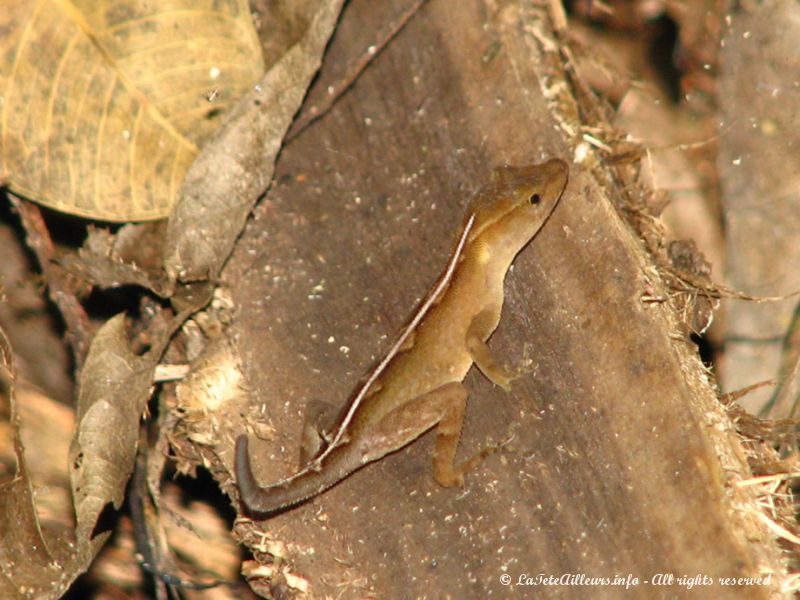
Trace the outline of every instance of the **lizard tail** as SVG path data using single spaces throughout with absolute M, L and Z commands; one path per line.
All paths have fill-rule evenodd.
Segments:
M 241 435 L 237 438 L 235 446 L 234 469 L 236 475 L 240 498 L 247 512 L 262 515 L 276 514 L 303 502 L 331 486 L 354 469 L 347 468 L 331 477 L 318 470 L 305 471 L 284 481 L 262 488 L 255 478 L 252 470 L 249 451 L 248 439 L 246 435 Z

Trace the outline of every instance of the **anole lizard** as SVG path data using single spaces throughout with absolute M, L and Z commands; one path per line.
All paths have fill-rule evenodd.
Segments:
M 463 474 L 481 460 L 483 452 L 456 467 L 455 457 L 468 395 L 462 381 L 474 362 L 489 380 L 509 391 L 512 376 L 496 362 L 485 342 L 499 323 L 504 296 L 502 283 L 514 258 L 542 228 L 561 196 L 569 175 L 565 161 L 554 159 L 541 164 L 523 167 L 501 167 L 495 170 L 491 181 L 473 199 L 466 214 L 453 253 L 443 274 L 389 351 L 341 411 L 330 433 L 324 437 L 328 444 L 295 475 L 267 487 L 260 487 L 252 474 L 246 434 L 236 439 L 235 468 L 241 500 L 252 513 L 273 513 L 307 500 L 339 482 L 357 469 L 407 445 L 435 426 L 437 430 L 433 466 L 435 480 L 443 486 L 463 485 Z

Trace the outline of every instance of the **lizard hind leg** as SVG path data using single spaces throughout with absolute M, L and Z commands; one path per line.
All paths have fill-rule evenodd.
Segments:
M 391 420 L 398 429 L 402 430 L 404 422 L 415 422 L 420 429 L 418 436 L 432 426 L 436 426 L 436 435 L 432 463 L 434 480 L 444 487 L 463 486 L 464 475 L 475 467 L 486 457 L 495 451 L 496 447 L 487 447 L 474 456 L 456 465 L 456 456 L 464 420 L 468 396 L 467 388 L 459 381 L 445 384 L 426 393 L 397 409 Z
M 306 405 L 299 456 L 299 466 L 302 467 L 306 465 L 323 452 L 330 442 L 327 432 L 329 432 L 338 414 L 338 408 L 331 403 L 316 399 L 312 399 Z
M 443 487 L 463 486 L 464 474 L 479 464 L 483 459 L 494 451 L 496 447 L 489 447 L 457 466 L 455 461 L 468 398 L 467 388 L 459 381 L 454 381 L 442 385 L 400 405 L 382 417 L 371 429 L 368 435 L 361 440 L 361 444 L 370 450 L 364 452 L 363 462 L 369 462 L 380 458 L 407 445 L 433 427 L 437 427 L 433 459 L 433 477 Z
M 438 483 L 444 487 L 463 486 L 465 474 L 475 468 L 486 458 L 498 450 L 502 446 L 496 445 L 487 445 L 474 455 L 456 466 L 455 457 L 463 423 L 467 397 L 466 390 L 463 385 L 459 384 L 463 391 L 463 395 L 459 398 L 452 401 L 443 415 L 437 426 L 435 448 L 433 458 L 433 469 L 434 477 Z

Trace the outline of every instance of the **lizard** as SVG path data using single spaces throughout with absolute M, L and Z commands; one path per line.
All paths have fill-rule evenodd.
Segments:
M 358 469 L 408 445 L 430 429 L 437 427 L 433 460 L 433 476 L 444 487 L 462 486 L 464 474 L 486 456 L 485 450 L 456 466 L 455 458 L 469 394 L 462 381 L 473 364 L 491 381 L 508 392 L 513 375 L 497 361 L 485 343 L 499 324 L 504 296 L 503 286 L 506 273 L 518 253 L 537 235 L 557 204 L 568 181 L 568 165 L 559 159 L 522 167 L 502 166 L 494 169 L 491 180 L 470 202 L 445 270 L 388 351 L 346 403 L 315 454 L 295 475 L 263 488 L 252 473 L 247 435 L 241 434 L 235 443 L 234 466 L 241 501 L 249 513 L 270 514 L 282 511 L 318 495 Z

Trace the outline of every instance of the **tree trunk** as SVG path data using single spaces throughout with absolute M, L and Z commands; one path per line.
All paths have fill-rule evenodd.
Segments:
M 543 593 L 564 597 L 694 596 L 677 577 L 710 577 L 707 597 L 768 597 L 782 571 L 777 545 L 757 516 L 754 491 L 735 483 L 752 476 L 742 447 L 667 288 L 657 252 L 659 231 L 631 224 L 646 191 L 627 184 L 636 166 L 614 164 L 611 156 L 582 141 L 582 125 L 611 128 L 564 70 L 565 61 L 545 10 L 532 2 L 427 2 L 331 110 L 283 148 L 272 189 L 258 207 L 223 275 L 240 307 L 235 337 L 257 412 L 277 431 L 273 440 L 251 442 L 257 476 L 266 484 L 295 469 L 304 405 L 316 398 L 342 404 L 368 367 L 386 351 L 394 335 L 444 267 L 466 204 L 498 164 L 532 164 L 554 156 L 570 162 L 570 181 L 558 207 L 540 234 L 518 257 L 507 278 L 504 316 L 489 345 L 511 367 L 529 356 L 532 364 L 508 395 L 473 370 L 464 381 L 471 393 L 458 456 L 468 457 L 489 441 L 513 440 L 467 476 L 464 491 L 439 488 L 430 475 L 431 435 L 365 468 L 309 503 L 263 522 L 239 521 L 237 532 L 265 564 L 283 558 L 270 583 L 246 565 L 256 591 L 277 593 L 305 578 L 315 595 L 388 598 L 491 597 Z M 342 65 L 362 53 L 378 32 L 404 6 L 356 0 L 348 4 L 307 105 L 324 98 L 328 85 L 342 77 Z M 628 580 L 631 588 L 575 582 L 553 586 L 538 579 L 566 575 Z M 773 572 L 772 585 L 721 585 L 718 578 L 756 576 Z

